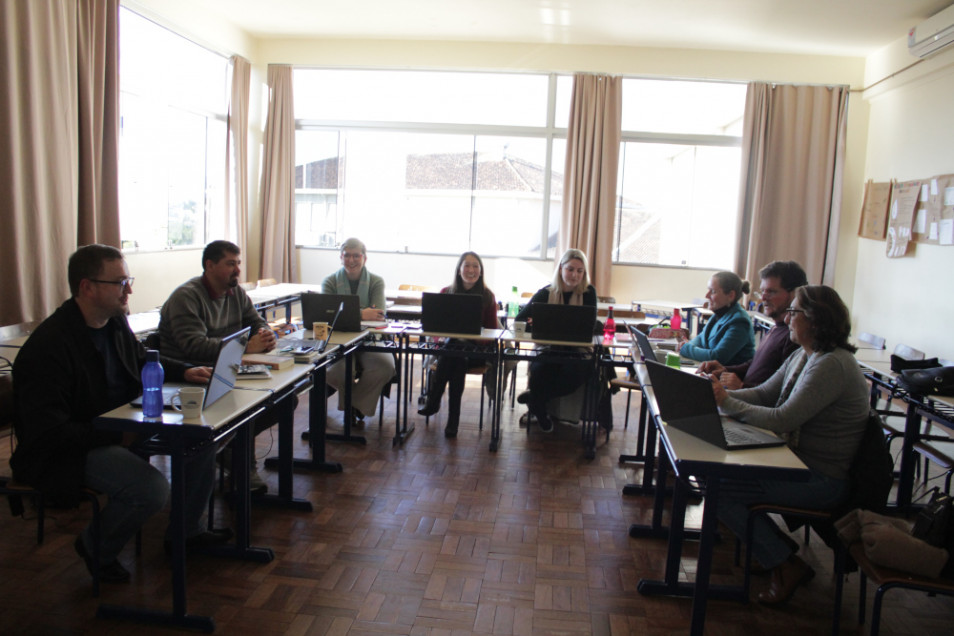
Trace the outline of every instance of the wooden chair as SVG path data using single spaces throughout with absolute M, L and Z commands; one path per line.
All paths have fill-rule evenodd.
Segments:
M 624 430 L 628 428 L 628 424 L 630 412 L 632 393 L 634 390 L 641 391 L 641 387 L 637 380 L 632 375 L 628 370 L 626 376 L 623 378 L 618 377 L 611 380 L 610 383 L 611 387 L 627 391 L 627 396 L 624 423 Z M 643 431 L 640 431 L 637 438 L 641 446 L 643 437 Z M 637 454 L 643 454 L 640 448 Z
M 415 291 L 420 292 L 427 291 L 428 287 L 423 285 L 407 284 L 400 284 L 398 288 L 400 292 L 401 291 Z
M 617 303 L 615 297 L 609 296 L 598 296 L 597 299 L 599 303 L 604 303 L 613 304 Z
M 257 287 L 265 287 L 275 285 L 277 284 L 277 280 L 273 278 L 267 278 L 265 279 L 259 279 L 257 282 Z
M 486 390 L 486 372 L 492 367 L 488 362 L 477 366 L 468 368 L 466 372 L 467 375 L 481 375 L 480 400 L 479 425 L 479 430 L 482 431 L 483 426 L 484 406 Z M 422 387 L 422 394 L 419 401 L 423 405 L 432 379 L 432 374 L 436 371 L 438 359 L 436 357 L 428 363 L 425 370 L 425 378 Z M 429 425 L 429 416 L 425 418 L 425 426 Z M 495 401 L 491 398 L 489 406 Z M 498 395 L 496 399 L 500 399 Z

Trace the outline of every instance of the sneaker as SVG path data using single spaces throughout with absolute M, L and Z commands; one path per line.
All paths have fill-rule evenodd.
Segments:
M 548 416 L 541 419 L 538 417 L 541 431 L 545 433 L 551 433 L 554 429 L 554 425 L 552 419 Z
M 131 577 L 130 573 L 117 559 L 113 559 L 113 561 L 107 564 L 100 565 L 99 570 L 99 578 L 101 582 L 108 583 L 124 583 L 129 581 Z M 82 535 L 78 535 L 74 543 L 74 547 L 79 556 L 83 559 L 86 566 L 91 575 L 95 577 L 94 570 L 94 565 L 91 557 L 87 551 L 83 540 Z
M 518 403 L 523 404 L 527 404 L 529 400 L 530 395 L 530 391 L 527 390 L 522 392 L 518 395 L 516 399 Z

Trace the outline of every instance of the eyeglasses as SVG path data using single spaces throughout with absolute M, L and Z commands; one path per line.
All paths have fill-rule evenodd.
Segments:
M 135 278 L 133 277 L 127 277 L 129 278 L 124 278 L 117 281 L 111 281 L 95 279 L 89 279 L 90 281 L 95 283 L 115 285 L 119 286 L 120 288 L 127 287 L 131 288 L 134 282 Z
M 807 312 L 803 309 L 797 308 L 791 308 L 791 307 L 784 310 L 785 312 L 786 313 L 792 316 L 796 314 L 802 313 L 803 314 Z

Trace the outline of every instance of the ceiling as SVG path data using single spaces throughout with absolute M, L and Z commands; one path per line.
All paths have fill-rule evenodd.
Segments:
M 864 56 L 906 35 L 909 29 L 951 4 L 951 0 L 193 0 L 189 3 L 226 20 L 255 37 L 352 38 L 664 47 L 854 56 Z

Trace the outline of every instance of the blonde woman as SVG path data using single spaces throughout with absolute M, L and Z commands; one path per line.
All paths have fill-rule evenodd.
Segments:
M 586 379 L 588 365 L 577 361 L 546 362 L 544 353 L 530 364 L 528 389 L 517 398 L 519 402 L 527 405 L 530 412 L 536 419 L 544 432 L 552 432 L 553 423 L 546 410 L 548 400 L 573 393 Z M 527 321 L 528 331 L 532 331 L 532 308 L 534 303 L 597 306 L 597 292 L 589 280 L 587 256 L 580 250 L 571 248 L 564 253 L 557 266 L 551 283 L 537 291 L 514 320 Z

